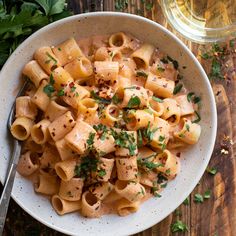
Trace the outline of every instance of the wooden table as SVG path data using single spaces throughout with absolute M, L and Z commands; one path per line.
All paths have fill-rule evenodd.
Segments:
M 170 227 L 172 223 L 179 219 L 188 225 L 189 231 L 184 233 L 178 233 L 175 235 L 208 236 L 236 236 L 236 170 L 235 165 L 236 145 L 232 145 L 236 140 L 236 113 L 235 102 L 236 94 L 236 77 L 235 73 L 236 65 L 236 49 L 228 55 L 225 60 L 227 64 L 223 71 L 228 74 L 227 79 L 212 81 L 212 86 L 215 94 L 218 111 L 218 133 L 215 148 L 209 166 L 217 168 L 218 172 L 214 175 L 210 175 L 209 173 L 205 173 L 200 182 L 194 190 L 190 197 L 190 202 L 187 206 L 183 204 L 175 212 L 171 214 L 158 224 L 136 235 L 139 236 L 147 236 L 151 235 L 166 236 L 171 235 Z M 14 201 L 11 201 L 5 228 L 4 235 L 63 235 L 46 227 L 35 220 L 21 209 Z M 142 15 L 163 25 L 171 31 L 174 31 L 167 23 L 162 13 L 160 6 L 157 1 L 153 0 L 153 7 L 149 1 L 133 0 L 127 1 L 128 5 L 122 11 Z M 74 13 L 78 13 L 96 11 L 118 11 L 115 7 L 115 1 L 111 0 L 71 0 L 69 3 L 69 8 L 73 9 Z M 201 203 L 194 203 L 194 194 L 199 193 L 203 194 L 206 189 L 210 189 L 212 193 L 211 198 Z M 199 55 L 205 47 L 186 40 L 178 34 L 174 32 L 192 50 L 195 55 Z M 204 65 L 208 73 L 210 68 Z M 120 2 L 125 2 L 125 0 L 121 0 Z

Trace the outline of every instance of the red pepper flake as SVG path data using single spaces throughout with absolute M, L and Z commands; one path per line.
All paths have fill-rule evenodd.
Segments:
M 136 90 L 140 90 L 140 86 L 139 88 L 137 85 Z
M 75 82 L 71 82 L 69 85 L 70 88 L 73 88 L 75 84 L 73 83 Z
M 181 155 L 181 153 L 179 152 L 175 154 L 177 155 L 175 156 L 180 157 Z

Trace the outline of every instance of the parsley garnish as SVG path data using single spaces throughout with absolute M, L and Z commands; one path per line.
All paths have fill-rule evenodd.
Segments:
M 190 130 L 190 128 L 189 124 L 186 124 L 186 129 L 189 133 Z
M 76 88 L 74 85 L 72 88 L 71 86 L 71 92 L 75 92 Z
M 175 86 L 173 93 L 175 95 L 180 92 L 183 86 L 183 84 L 179 83 Z
M 171 62 L 172 62 L 173 65 L 176 70 L 177 70 L 179 66 L 177 61 L 173 59 L 169 56 L 167 54 L 167 59 Z
M 92 149 L 94 143 L 95 133 L 91 132 L 90 131 L 89 136 L 86 142 L 88 145 L 88 149 Z
M 46 85 L 43 89 L 44 93 L 45 93 L 49 96 L 47 97 L 51 97 L 52 93 L 56 91 L 55 90 L 53 86 L 55 82 L 55 81 L 52 74 L 50 74 L 49 82 L 50 83 Z
M 52 60 L 55 66 L 57 64 L 57 60 L 47 52 L 46 53 L 47 57 L 48 55 L 49 60 L 45 61 L 46 64 L 50 63 Z
M 152 100 L 156 101 L 157 102 L 162 103 L 165 102 L 161 99 L 157 97 L 153 96 L 152 95 Z
M 94 173 L 97 169 L 98 160 L 95 158 L 89 156 L 85 156 L 87 157 L 82 158 L 82 160 L 81 164 L 76 166 L 74 172 L 75 170 L 75 175 L 78 177 L 87 178 L 92 170 Z
M 193 123 L 197 123 L 201 121 L 201 118 L 198 112 L 196 111 L 194 111 L 195 114 L 197 118 L 193 121 L 191 122 Z
M 91 97 L 92 97 L 99 103 L 108 104 L 112 103 L 111 102 L 110 98 L 109 100 L 98 96 L 94 91 L 91 91 Z
M 151 129 L 150 124 L 150 122 L 149 122 L 147 127 L 146 129 L 142 129 L 141 132 L 143 137 L 147 139 L 148 142 L 151 142 L 153 139 L 154 133 L 159 129 L 157 128 Z
M 131 97 L 127 105 L 128 108 L 140 107 L 139 106 L 141 103 L 141 101 L 139 97 L 138 96 L 134 96 L 132 97 Z
M 189 196 L 184 200 L 183 204 L 185 205 L 189 205 Z
M 188 102 L 191 102 L 192 98 L 193 95 L 194 97 L 195 93 L 193 92 L 191 92 L 187 94 L 187 98 Z
M 148 74 L 143 71 L 137 71 L 136 74 L 137 77 L 142 77 L 147 78 L 148 76 Z
M 206 199 L 209 199 L 211 196 L 211 192 L 212 191 L 208 190 L 206 191 L 205 191 L 203 196 L 205 200 Z
M 162 142 L 165 140 L 165 137 L 160 135 L 159 137 L 159 141 Z
M 57 94 L 59 96 L 64 96 L 65 93 L 63 89 L 60 89 Z
M 199 203 L 203 203 L 204 200 L 202 195 L 198 193 L 194 195 L 194 202 Z
M 138 135 L 138 140 L 137 138 L 138 143 L 138 147 L 142 147 L 143 141 L 142 137 L 142 133 L 141 130 L 139 130 L 137 131 Z
M 117 104 L 121 102 L 121 100 L 117 95 L 116 93 L 112 98 L 112 102 L 117 105 Z
M 204 53 L 200 56 L 204 59 L 211 59 L 213 57 L 208 54 L 209 53 Z
M 128 0 L 115 0 L 115 9 L 119 11 L 126 9 L 128 6 Z
M 171 229 L 172 233 L 179 232 L 184 232 L 189 231 L 189 230 L 186 224 L 179 220 L 176 221 L 176 222 L 171 225 Z
M 115 130 L 111 129 L 111 133 L 115 140 L 115 144 L 120 147 L 123 148 L 125 148 L 129 150 L 129 154 L 132 156 L 134 155 L 136 150 L 137 150 L 137 146 L 135 141 L 136 141 L 133 134 L 129 134 L 125 131 L 117 132 Z
M 165 68 L 158 66 L 157 69 L 158 71 L 163 72 L 165 71 Z
M 106 171 L 103 169 L 102 169 L 98 171 L 98 176 L 102 177 L 106 175 Z
M 215 175 L 217 173 L 217 169 L 214 167 L 208 167 L 207 170 L 208 173 L 212 175 Z
M 158 167 L 162 167 L 165 166 L 161 163 L 154 163 L 150 161 L 148 161 L 148 158 L 143 159 L 139 158 L 137 161 L 138 165 L 141 167 L 147 168 L 148 170 L 152 170 Z M 156 154 L 151 155 L 154 156 L 156 156 Z

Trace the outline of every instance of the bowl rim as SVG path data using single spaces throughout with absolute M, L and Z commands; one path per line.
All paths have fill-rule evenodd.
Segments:
M 212 125 L 212 138 L 209 142 L 207 156 L 207 160 L 206 164 L 208 164 L 210 160 L 214 147 L 216 138 L 217 128 L 217 113 L 215 99 L 210 83 L 206 74 L 200 63 L 194 55 L 190 50 L 178 37 L 168 30 L 163 26 L 158 23 L 144 17 L 128 13 L 107 11 L 102 11 L 100 12 L 93 12 L 78 14 L 62 19 L 47 25 L 44 27 L 38 30 L 22 42 L 8 59 L 5 63 L 0 72 L 0 78 L 4 71 L 11 63 L 14 58 L 14 56 L 20 52 L 22 48 L 23 48 L 27 45 L 29 41 L 41 34 L 48 31 L 51 28 L 53 28 L 67 22 L 82 18 L 100 16 L 98 17 L 108 16 L 112 16 L 125 17 L 139 20 L 143 21 L 152 26 L 161 30 L 166 34 L 172 38 L 175 42 L 181 46 L 185 53 L 187 53 L 193 61 L 205 81 L 208 93 L 212 103 Z M 201 168 L 203 169 L 197 173 L 199 174 L 197 175 L 187 191 L 183 195 L 175 205 L 174 209 L 170 210 L 169 213 L 163 214 L 158 222 L 155 221 L 155 219 L 151 219 L 142 225 L 140 228 L 136 229 L 137 228 L 130 229 L 129 234 L 134 234 L 145 230 L 160 222 L 175 210 L 186 198 L 193 190 L 197 184 L 204 173 L 205 169 Z M 66 234 L 71 235 L 70 232 L 53 224 L 49 223 L 42 218 L 39 217 L 36 212 L 31 211 L 31 209 L 24 207 L 24 203 L 14 195 L 12 191 L 11 196 L 18 205 L 25 211 L 34 218 L 43 224 L 53 229 Z M 0 179 L 3 184 L 4 180 Z

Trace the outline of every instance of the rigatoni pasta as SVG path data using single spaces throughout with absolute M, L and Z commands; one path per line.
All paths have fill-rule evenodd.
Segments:
M 143 43 L 122 31 L 108 36 L 97 36 L 77 42 L 73 37 L 55 46 L 44 46 L 35 51 L 34 59 L 25 65 L 22 73 L 30 79 L 32 83 L 30 89 L 24 95 L 16 99 L 16 118 L 11 128 L 12 135 L 19 140 L 24 141 L 21 155 L 17 169 L 22 176 L 34 176 L 36 180 L 34 186 L 35 192 L 50 196 L 52 205 L 56 212 L 60 215 L 79 211 L 83 216 L 92 218 L 111 213 L 116 213 L 121 216 L 125 216 L 135 212 L 139 209 L 141 203 L 153 195 L 160 196 L 159 192 L 173 179 L 177 176 L 180 169 L 180 161 L 177 149 L 196 144 L 200 138 L 201 127 L 198 123 L 200 119 L 198 108 L 200 98 L 195 96 L 194 92 L 187 93 L 185 86 L 176 79 L 180 72 L 176 61 L 165 55 L 159 53 L 156 47 L 148 43 Z

